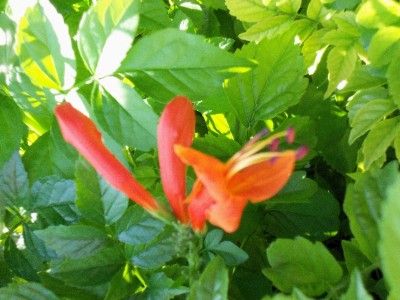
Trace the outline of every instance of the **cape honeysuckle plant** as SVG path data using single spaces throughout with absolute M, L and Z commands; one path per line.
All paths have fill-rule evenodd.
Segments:
M 2 0 L 0 8 L 0 299 L 234 299 L 400 299 L 400 231 L 398 222 L 400 213 L 400 116 L 400 4 L 397 0 Z

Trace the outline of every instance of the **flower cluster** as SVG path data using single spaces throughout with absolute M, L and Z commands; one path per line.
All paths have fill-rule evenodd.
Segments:
M 238 228 L 244 208 L 248 202 L 256 203 L 272 197 L 284 186 L 293 172 L 296 160 L 301 158 L 308 152 L 304 146 L 296 150 L 278 151 L 280 139 L 285 138 L 289 144 L 294 141 L 294 131 L 290 129 L 267 137 L 265 132 L 256 135 L 238 152 L 226 162 L 222 162 L 216 158 L 191 148 L 195 132 L 195 113 L 191 102 L 186 97 L 176 96 L 165 108 L 160 118 L 157 132 L 157 136 L 161 181 L 173 214 L 181 223 L 190 225 L 196 231 L 203 231 L 207 221 L 229 232 L 233 232 Z M 81 155 L 88 160 L 98 173 L 112 186 L 153 214 L 162 216 L 167 213 L 154 198 L 115 157 L 103 144 L 101 135 L 92 121 L 67 103 L 56 106 L 56 114 L 64 139 L 76 148 Z M 191 166 L 195 171 L 197 178 L 190 193 L 186 194 L 186 166 Z

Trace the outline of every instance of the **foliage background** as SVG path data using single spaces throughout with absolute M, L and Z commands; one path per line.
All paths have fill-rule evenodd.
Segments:
M 57 0 L 2 1 L 0 20 L 0 204 L 0 299 L 7 299 L 308 299 L 313 296 L 328 299 L 398 299 L 400 295 L 400 224 L 400 179 L 397 162 L 400 157 L 400 2 L 392 0 L 190 0 L 186 1 L 136 0 L 61 1 Z M 63 141 L 53 114 L 54 105 L 66 100 L 88 113 L 100 128 L 108 147 L 160 201 L 165 201 L 160 183 L 155 147 L 158 116 L 167 102 L 177 94 L 192 98 L 197 110 L 195 147 L 225 161 L 260 129 L 266 127 L 273 131 L 293 127 L 297 134 L 296 142 L 310 147 L 310 154 L 301 161 L 287 186 L 274 199 L 247 208 L 240 230 L 230 236 L 210 227 L 206 235 L 200 236 L 153 218 L 105 183 L 73 149 Z M 197 262 L 194 272 L 188 266 L 188 260 Z

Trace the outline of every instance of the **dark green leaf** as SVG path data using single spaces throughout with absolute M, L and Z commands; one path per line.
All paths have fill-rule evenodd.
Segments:
M 137 298 L 141 300 L 143 299 L 150 300 L 167 300 L 174 299 L 176 296 L 184 294 L 188 292 L 188 288 L 177 285 L 172 279 L 167 277 L 164 273 L 154 273 L 150 278 L 148 282 L 148 286 L 144 293 Z
M 236 266 L 246 261 L 249 257 L 247 253 L 233 243 L 229 241 L 222 241 L 216 245 L 212 245 L 207 248 L 210 251 L 218 255 L 224 259 L 226 265 L 229 266 Z
M 44 300 L 42 299 L 51 300 L 58 300 L 59 298 L 51 291 L 45 288 L 45 287 L 38 283 L 30 282 L 25 283 L 15 283 L 11 284 L 6 287 L 0 289 L 0 299 L 15 300 Z

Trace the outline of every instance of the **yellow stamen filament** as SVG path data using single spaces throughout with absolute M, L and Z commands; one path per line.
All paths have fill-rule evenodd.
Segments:
M 229 179 L 230 178 L 242 170 L 252 165 L 258 164 L 259 163 L 264 162 L 269 159 L 277 158 L 288 155 L 289 154 L 294 152 L 290 150 L 282 152 L 268 152 L 255 154 L 247 157 L 242 157 L 238 160 L 232 163 L 232 165 L 229 170 L 227 174 L 227 178 Z

